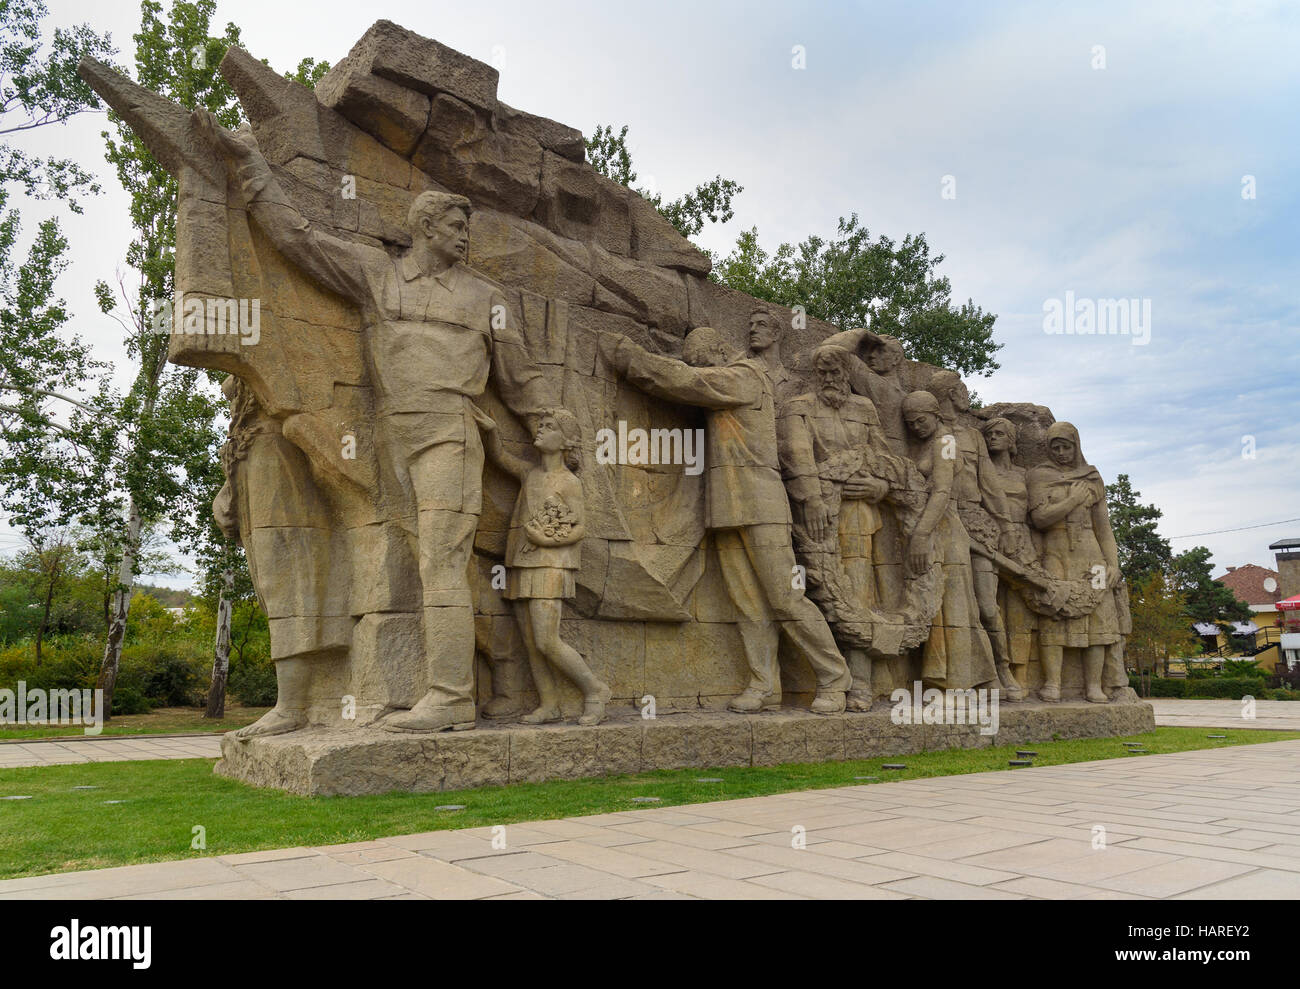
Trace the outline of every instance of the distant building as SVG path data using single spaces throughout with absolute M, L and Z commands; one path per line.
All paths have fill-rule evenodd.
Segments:
M 1251 623 L 1237 623 L 1237 635 L 1254 635 L 1256 663 L 1272 673 L 1280 662 L 1292 667 L 1300 664 L 1300 611 L 1278 609 L 1278 603 L 1300 594 L 1300 539 L 1286 539 L 1270 545 L 1269 549 L 1276 552 L 1277 571 L 1251 564 L 1227 568 L 1227 573 L 1214 579 L 1233 591 L 1234 595 L 1255 614 Z M 1197 625 L 1196 630 L 1211 649 L 1225 644 L 1216 627 Z

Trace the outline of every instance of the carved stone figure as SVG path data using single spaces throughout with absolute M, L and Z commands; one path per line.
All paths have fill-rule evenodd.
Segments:
M 842 712 L 851 677 L 824 618 L 795 582 L 796 569 L 790 534 L 791 513 L 779 471 L 773 389 L 763 366 L 753 358 L 741 358 L 709 327 L 693 329 L 683 344 L 684 362 L 649 353 L 627 339 L 603 334 L 599 343 L 607 361 L 637 387 L 649 393 L 710 410 L 706 436 L 706 464 L 708 520 L 729 595 L 741 617 L 738 624 L 750 673 L 750 685 L 729 704 L 733 711 L 752 712 L 780 705 L 781 689 L 777 657 L 779 633 L 784 633 L 811 665 L 817 677 L 817 694 L 811 708 L 814 713 Z
M 314 280 L 359 306 L 378 389 L 377 420 L 387 462 L 416 501 L 415 537 L 423 600 L 423 624 L 429 690 L 411 711 L 390 716 L 384 726 L 395 731 L 463 730 L 474 725 L 474 627 L 471 594 L 466 574 L 482 504 L 481 481 L 484 460 L 478 425 L 485 415 L 472 400 L 483 393 L 491 370 L 506 380 L 502 391 L 516 413 L 537 412 L 544 398 L 541 373 L 530 360 L 518 331 L 511 328 L 505 298 L 490 284 L 463 266 L 468 250 L 470 203 L 464 197 L 427 190 L 415 198 L 407 216 L 413 247 L 396 261 L 383 250 L 345 241 L 314 229 L 283 192 L 250 132 L 231 133 L 203 111 L 195 111 L 241 181 L 250 215 L 278 249 Z M 283 730 L 287 723 L 267 723 L 266 730 Z
M 1011 558 L 1025 567 L 1032 567 L 1039 558 L 1038 535 L 1028 522 L 1028 494 L 1025 468 L 1016 464 L 1018 429 L 1010 419 L 995 417 L 986 421 L 983 430 L 992 468 L 989 479 L 1002 496 L 1009 523 Z M 1020 587 L 999 569 L 998 604 L 1003 619 L 1012 673 L 1021 688 L 1028 687 L 1028 666 L 1035 652 L 1038 617 L 1026 602 Z
M 999 486 L 994 480 L 988 453 L 982 434 L 978 430 L 959 424 L 958 417 L 969 410 L 969 391 L 955 372 L 942 370 L 935 373 L 926 389 L 938 399 L 941 419 L 955 441 L 957 457 L 953 493 L 956 509 L 970 541 L 974 588 L 981 618 L 992 647 L 1001 685 L 1008 700 L 1022 700 L 1026 693 L 1011 673 L 1006 631 L 998 605 L 998 580 L 993 557 L 1000 551 L 1013 550 L 1014 530 Z
M 573 414 L 563 409 L 546 409 L 538 414 L 534 445 L 542 453 L 539 467 L 506 452 L 495 427 L 489 431 L 488 455 L 520 482 L 520 491 L 512 517 L 505 561 L 507 586 L 502 596 L 513 602 L 540 700 L 538 708 L 521 719 L 525 724 L 541 724 L 561 720 L 562 709 L 553 674 L 560 671 L 581 689 L 585 706 L 578 724 L 589 727 L 604 720 L 611 689 L 591 671 L 579 653 L 560 638 L 561 604 L 576 595 L 575 573 L 580 567 L 585 515 L 582 484 L 571 468 L 578 466 L 577 451 L 582 441 L 580 426 Z
M 215 518 L 242 545 L 268 622 L 280 693 L 275 710 L 224 744 L 220 773 L 320 793 L 317 774 L 365 778 L 369 793 L 532 778 L 604 764 L 629 772 L 688 748 L 634 711 L 649 696 L 661 714 L 690 710 L 761 749 L 759 724 L 741 731 L 722 709 L 755 714 L 815 696 L 813 712 L 844 717 L 854 730 L 799 729 L 794 752 L 839 754 L 887 729 L 866 708 L 897 686 L 1001 687 L 1005 699 L 1041 682 L 1043 699 L 1060 698 L 1063 665 L 1079 663 L 1090 701 L 1126 700 L 1122 655 L 1128 618 L 1099 477 L 1083 460 L 1076 435 L 1044 407 L 1017 403 L 971 413 L 960 377 L 905 357 L 901 338 L 839 328 L 711 281 L 711 262 L 646 200 L 589 165 L 580 131 L 500 102 L 496 69 L 387 21 L 377 21 L 312 91 L 232 47 L 219 66 L 250 124 L 234 134 L 87 58 L 78 69 L 177 180 L 176 287 L 168 359 L 223 372 L 232 418 Z M 214 330 L 212 318 L 260 302 L 260 333 Z M 474 728 L 477 712 L 498 722 L 524 714 L 526 725 L 426 738 L 419 733 Z M 592 728 L 576 734 L 539 726 L 564 717 Z M 552 743 L 564 751 L 550 763 L 536 754 Z M 1119 712 L 1097 713 L 1095 724 L 1114 727 Z
M 782 331 L 777 317 L 764 307 L 756 307 L 750 315 L 748 336 L 750 356 L 762 364 L 773 386 L 775 407 L 779 410 L 794 394 L 798 384 L 782 361 L 781 350 Z
M 962 470 L 961 459 L 952 449 L 953 439 L 940 415 L 940 405 L 930 391 L 909 393 L 902 408 L 912 439 L 911 453 L 918 469 L 930 481 L 926 505 L 908 540 L 907 558 L 911 572 L 920 573 L 936 563 L 942 566 L 942 604 L 922 653 L 922 678 L 935 687 L 961 689 L 999 686 L 998 675 L 987 633 L 982 622 L 973 579 L 971 542 L 958 514 L 958 486 Z
M 1040 623 L 1040 650 L 1044 681 L 1038 695 L 1045 701 L 1058 701 L 1064 648 L 1082 650 L 1086 698 L 1095 703 L 1108 703 L 1114 694 L 1127 689 L 1129 683 L 1120 658 L 1120 626 L 1112 592 L 1121 580 L 1116 547 L 1106 505 L 1105 485 L 1098 472 L 1084 459 L 1075 427 L 1067 422 L 1057 422 L 1048 429 L 1047 438 L 1051 462 L 1034 467 L 1027 475 L 1031 523 L 1043 534 L 1043 567 L 1053 577 L 1065 580 L 1085 580 L 1101 590 L 1095 607 L 1085 615 L 1060 619 L 1044 618 Z
M 894 554 L 876 549 L 876 538 L 882 527 L 882 500 L 889 492 L 890 484 L 871 473 L 879 457 L 892 457 L 871 400 L 851 393 L 848 376 L 848 352 L 836 346 L 822 346 L 813 353 L 818 389 L 787 401 L 778 420 L 783 475 L 795 512 L 795 546 L 799 558 L 807 564 L 809 591 L 837 628 L 839 618 L 849 618 L 834 606 L 837 599 L 850 597 L 861 614 L 899 608 L 904 593 L 901 567 L 886 561 Z M 841 641 L 854 682 L 846 700 L 850 710 L 869 710 L 873 699 L 871 661 L 865 645 Z

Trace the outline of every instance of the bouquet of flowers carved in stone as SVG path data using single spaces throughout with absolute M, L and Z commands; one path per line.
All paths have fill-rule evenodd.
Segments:
M 548 497 L 541 507 L 526 524 L 525 532 L 538 531 L 548 539 L 567 540 L 579 521 L 578 516 L 557 496 L 553 495 Z M 523 549 L 524 553 L 532 551 L 536 546 L 530 541 Z

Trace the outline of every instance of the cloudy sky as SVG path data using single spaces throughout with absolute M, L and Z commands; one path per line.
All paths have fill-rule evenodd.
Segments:
M 219 0 L 217 20 L 237 22 L 250 52 L 284 71 L 305 55 L 336 62 L 379 16 L 499 66 L 503 101 L 591 132 L 598 123 L 628 124 L 636 169 L 670 198 L 719 173 L 743 184 L 735 221 L 704 232 L 702 245 L 726 252 L 740 230 L 756 225 L 765 247 L 834 230 L 837 217 L 856 212 L 874 234 L 926 233 L 959 300 L 968 298 L 996 314 L 1002 370 L 970 384 L 987 401 L 1034 401 L 1079 426 L 1086 455 L 1109 481 L 1121 472 L 1165 512 L 1162 533 L 1171 537 L 1287 522 L 1173 542 L 1176 550 L 1204 543 L 1218 566 L 1271 562 L 1268 543 L 1300 534 L 1300 128 L 1300 4 L 1203 1 L 1091 3 L 1074 10 L 1044 3 L 780 3 L 661 0 L 653 5 L 487 0 L 478 3 Z M 130 238 L 125 199 L 102 156 L 103 115 L 86 115 L 58 131 L 46 128 L 24 146 L 74 157 L 101 175 L 107 192 L 66 223 L 74 263 L 60 285 L 82 333 L 105 359 L 123 362 L 119 327 L 96 315 L 91 288 L 98 277 L 113 280 Z M 1139 346 L 1132 335 L 1053 335 L 1044 331 L 1045 305 L 1072 298 L 1150 300 L 1149 341 Z M 82 22 L 110 32 L 128 63 L 139 6 L 119 0 L 51 0 L 47 27 Z M 44 211 L 27 208 L 28 229 Z M 15 542 L 0 532 L 0 553 Z

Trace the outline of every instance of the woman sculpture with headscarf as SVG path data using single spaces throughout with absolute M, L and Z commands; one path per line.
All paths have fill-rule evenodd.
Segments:
M 1039 631 L 1040 655 L 1044 680 L 1038 695 L 1045 701 L 1059 701 L 1064 648 L 1082 649 L 1086 699 L 1097 704 L 1111 701 L 1105 690 L 1128 687 L 1127 677 L 1120 659 L 1122 646 L 1119 619 L 1112 592 L 1121 579 L 1115 542 L 1107 510 L 1105 486 L 1098 472 L 1083 457 L 1076 428 L 1068 422 L 1056 422 L 1047 431 L 1048 462 L 1031 469 L 1027 475 L 1030 521 L 1043 535 L 1043 567 L 1050 576 L 1062 580 L 1088 580 L 1105 591 L 1092 613 L 1078 618 L 1041 618 Z

